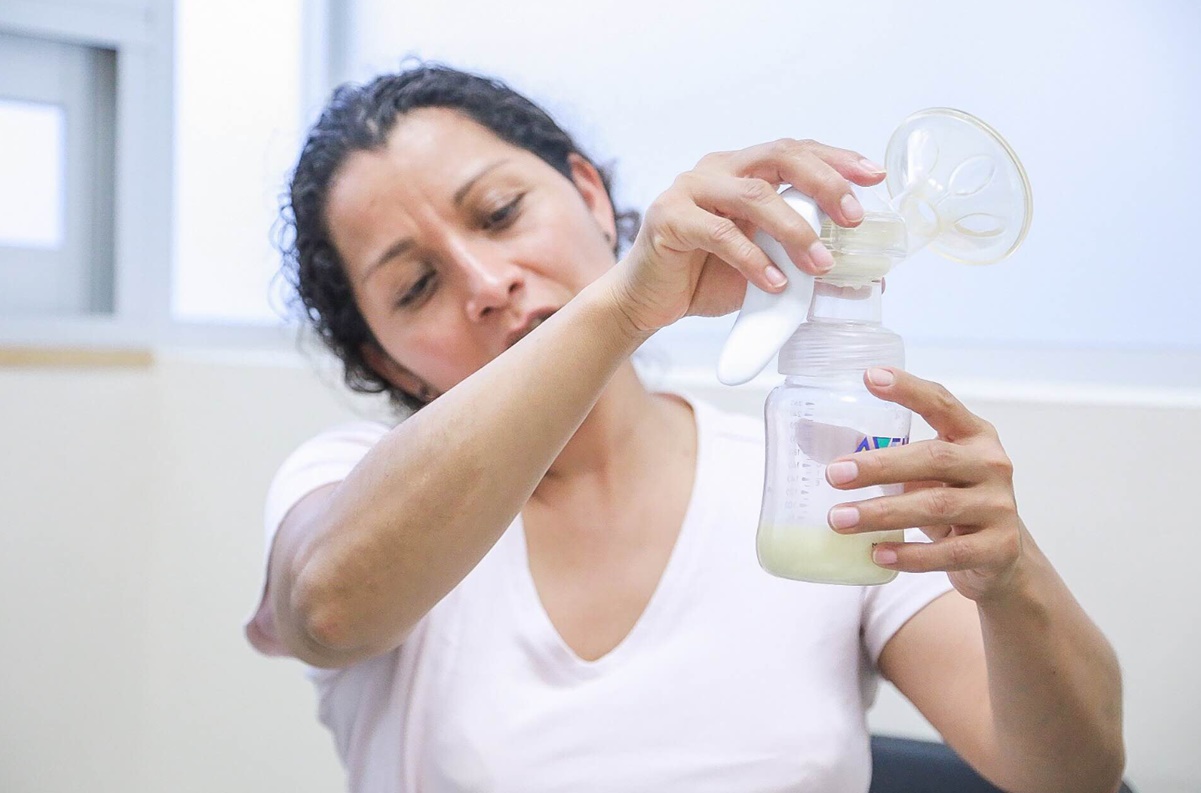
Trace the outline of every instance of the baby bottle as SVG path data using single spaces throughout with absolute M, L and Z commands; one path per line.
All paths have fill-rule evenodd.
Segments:
M 871 545 L 880 541 L 903 541 L 902 530 L 840 535 L 828 528 L 827 515 L 834 504 L 900 492 L 900 485 L 876 486 L 839 492 L 825 481 L 825 467 L 839 457 L 859 451 L 908 443 L 911 413 L 905 408 L 873 397 L 863 385 L 863 371 L 875 365 L 904 366 L 902 338 L 880 325 L 880 281 L 862 286 L 837 286 L 822 282 L 816 283 L 808 319 L 781 349 L 779 369 L 786 377 L 784 384 L 773 390 L 766 403 L 767 438 L 765 491 L 757 540 L 758 559 L 765 570 L 777 576 L 825 583 L 878 584 L 891 580 L 897 574 L 871 562 Z
M 908 444 L 911 416 L 906 408 L 874 397 L 863 384 L 864 371 L 877 365 L 904 367 L 904 347 L 901 337 L 881 325 L 882 278 L 894 265 L 927 245 L 945 257 L 964 263 L 981 264 L 999 261 L 1016 251 L 1028 231 L 1032 208 L 1029 184 L 1021 164 L 1002 138 L 987 125 L 962 111 L 935 108 L 912 115 L 893 133 L 886 154 L 888 200 L 875 191 L 856 189 L 866 214 L 857 228 L 837 227 L 808 197 L 791 188 L 781 196 L 811 224 L 834 256 L 834 268 L 817 279 L 798 269 L 776 241 L 760 231 L 755 240 L 790 279 L 783 293 L 769 294 L 749 284 L 745 302 L 719 359 L 718 379 L 732 386 L 753 378 L 778 351 L 778 369 L 786 380 L 771 392 L 765 405 L 767 438 L 764 495 L 756 541 L 758 558 L 765 571 L 784 578 L 823 583 L 866 585 L 887 583 L 897 573 L 875 565 L 870 556 L 874 543 L 903 541 L 903 530 L 841 534 L 829 527 L 828 514 L 833 505 L 901 492 L 902 484 L 836 491 L 826 480 L 826 467 L 840 456 Z

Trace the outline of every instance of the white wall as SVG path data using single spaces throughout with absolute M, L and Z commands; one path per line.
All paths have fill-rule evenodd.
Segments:
M 52 791 L 190 791 L 337 790 L 342 781 L 327 738 L 316 729 L 311 692 L 288 662 L 273 664 L 253 657 L 241 637 L 240 621 L 253 604 L 262 553 L 260 512 L 263 490 L 277 460 L 300 437 L 342 413 L 337 402 L 302 369 L 167 363 L 148 370 L 0 370 L 0 626 L 3 636 L 0 681 L 0 790 L 16 793 Z
M 289 360 L 174 353 L 147 370 L 0 369 L 0 788 L 15 793 L 87 790 L 91 793 L 260 793 L 265 790 L 330 791 L 342 788 L 332 744 L 316 723 L 311 691 L 295 662 L 259 659 L 242 640 L 240 624 L 256 600 L 262 561 L 260 513 L 264 487 L 283 454 L 310 433 L 350 414 L 352 402 L 301 365 Z M 960 391 L 970 406 L 996 423 L 1017 466 L 1018 500 L 1030 528 L 1118 649 L 1126 674 L 1130 776 L 1144 793 L 1181 793 L 1201 789 L 1201 762 L 1194 745 L 1201 728 L 1201 699 L 1194 678 L 1201 637 L 1193 606 L 1201 597 L 1196 575 L 1195 450 L 1201 446 L 1201 403 L 1154 407 L 1090 404 L 1069 395 L 1060 403 Z M 877 730 L 929 734 L 895 696 L 884 695 L 872 718 Z M 753 392 L 699 388 L 709 398 L 757 413 L 760 396 Z
M 1035 215 L 1028 239 L 1012 259 L 990 268 L 964 267 L 924 250 L 889 276 L 888 321 L 914 349 L 951 346 L 989 352 L 956 360 L 956 368 L 979 375 L 1025 376 L 1029 350 L 1060 350 L 1050 371 L 1071 367 L 1073 349 L 1188 349 L 1188 372 L 1164 366 L 1140 375 L 1201 388 L 1201 328 L 1191 304 L 1201 285 L 1192 238 L 1173 230 L 1189 227 L 1201 165 L 1195 141 L 1201 136 L 1201 51 L 1194 45 L 1201 28 L 1201 5 L 1181 0 L 1013 0 L 1003 3 L 965 3 L 960 0 L 821 2 L 817 0 L 658 0 L 599 0 L 585 4 L 529 0 L 516 6 L 479 0 L 433 3 L 354 0 L 347 52 L 348 76 L 361 80 L 396 68 L 408 53 L 494 74 L 545 103 L 601 162 L 616 160 L 619 197 L 642 209 L 704 154 L 784 137 L 810 138 L 858 150 L 881 163 L 891 130 L 913 111 L 933 106 L 961 107 L 995 126 L 1019 153 L 1033 184 Z M 664 334 L 682 340 L 681 327 L 713 344 L 723 337 L 724 321 L 689 320 Z M 1116 384 L 1134 381 L 1121 360 L 1102 359 L 1089 375 Z

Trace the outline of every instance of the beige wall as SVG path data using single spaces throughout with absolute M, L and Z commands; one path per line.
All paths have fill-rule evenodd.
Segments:
M 341 775 L 329 739 L 315 723 L 313 697 L 295 662 L 258 659 L 244 643 L 239 626 L 257 596 L 261 564 L 260 499 L 281 457 L 309 433 L 351 414 L 352 402 L 296 361 L 172 353 L 148 369 L 0 369 L 0 791 L 85 791 L 92 793 L 327 791 L 341 789 Z M 1183 401 L 1158 407 L 1002 398 L 978 389 L 964 400 L 996 424 L 1017 467 L 1018 498 L 1025 519 L 1079 597 L 1112 639 L 1126 668 L 1129 775 L 1144 793 L 1180 793 L 1201 789 L 1199 693 L 1191 674 L 1201 647 L 1201 620 L 1196 619 L 1198 534 L 1196 449 L 1201 448 L 1201 406 Z M 886 691 L 871 718 L 877 730 L 930 734 L 901 699 Z M 755 393 L 709 390 L 704 395 L 738 408 L 759 411 Z

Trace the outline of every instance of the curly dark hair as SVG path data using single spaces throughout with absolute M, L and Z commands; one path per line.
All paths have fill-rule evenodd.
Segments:
M 280 272 L 294 290 L 290 306 L 342 362 L 344 382 L 355 392 L 388 394 L 395 407 L 412 411 L 425 404 L 420 398 L 394 387 L 368 365 L 361 350 L 366 344 L 377 344 L 355 300 L 349 278 L 327 228 L 326 203 L 332 181 L 351 153 L 382 150 L 399 117 L 418 108 L 439 107 L 459 111 L 507 142 L 531 152 L 571 180 L 569 155 L 575 153 L 592 162 L 548 113 L 500 81 L 437 64 L 419 63 L 398 73 L 381 76 L 364 85 L 344 84 L 338 87 L 309 133 L 291 178 L 281 212 L 278 241 L 283 260 Z M 618 239 L 614 241 L 614 254 L 636 234 L 639 222 L 637 211 L 617 212 Z M 612 203 L 612 179 L 608 168 L 597 167 Z

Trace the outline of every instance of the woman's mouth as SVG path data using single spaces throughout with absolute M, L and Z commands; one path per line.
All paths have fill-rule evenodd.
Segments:
M 548 308 L 529 313 L 520 326 L 519 326 L 509 334 L 506 340 L 506 349 L 510 348 L 542 324 L 548 318 L 555 313 L 555 309 Z

